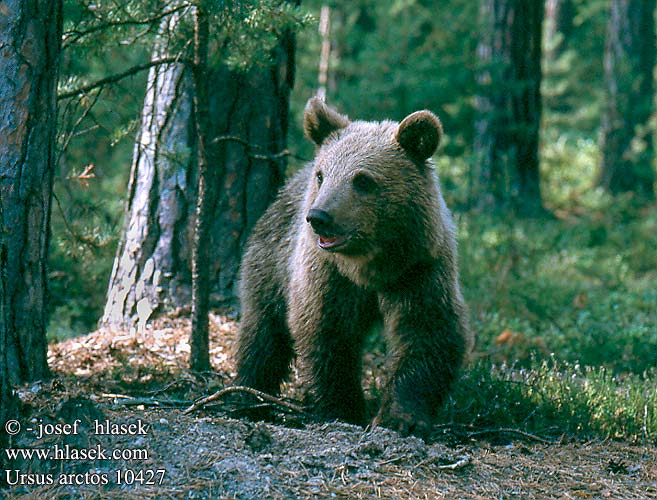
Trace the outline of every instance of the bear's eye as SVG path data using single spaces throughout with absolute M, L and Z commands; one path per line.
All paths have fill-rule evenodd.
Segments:
M 319 171 L 314 175 L 316 175 L 316 179 L 318 186 L 321 186 L 323 181 L 323 175 L 321 171 Z
M 359 173 L 354 176 L 352 183 L 355 190 L 361 193 L 366 194 L 372 193 L 377 189 L 377 184 L 375 180 L 370 176 L 363 173 Z

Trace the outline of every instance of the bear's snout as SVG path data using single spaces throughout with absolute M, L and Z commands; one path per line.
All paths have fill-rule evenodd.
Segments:
M 335 232 L 333 217 L 326 211 L 318 209 L 310 209 L 306 218 L 307 222 L 310 223 L 314 231 L 319 235 L 329 235 Z
M 343 251 L 349 240 L 349 235 L 342 229 L 335 224 L 333 216 L 329 213 L 320 209 L 309 209 L 306 219 L 311 226 L 318 238 L 317 242 L 319 247 L 325 250 L 336 251 Z

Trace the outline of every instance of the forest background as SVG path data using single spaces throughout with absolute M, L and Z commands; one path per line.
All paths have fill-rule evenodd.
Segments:
M 448 205 L 454 210 L 459 232 L 461 279 L 477 336 L 476 365 L 465 375 L 469 398 L 478 393 L 480 412 L 470 407 L 467 414 L 498 422 L 509 421 L 509 408 L 527 421 L 527 407 L 514 408 L 513 392 L 495 390 L 498 378 L 527 382 L 518 391 L 536 391 L 534 402 L 549 399 L 551 415 L 537 411 L 530 415 L 539 427 L 640 440 L 657 440 L 655 369 L 657 362 L 657 213 L 654 198 L 653 111 L 646 122 L 633 125 L 633 151 L 650 154 L 636 169 L 651 172 L 652 193 L 635 182 L 605 182 L 603 140 L 614 73 L 604 73 L 614 46 L 609 34 L 625 17 L 614 17 L 614 9 L 642 17 L 631 10 L 650 6 L 648 56 L 654 69 L 654 2 L 591 0 L 554 0 L 525 3 L 547 9 L 539 16 L 543 35 L 540 56 L 539 189 L 531 198 L 505 200 L 494 193 L 492 205 L 481 191 L 481 117 L 482 51 L 492 44 L 481 18 L 487 4 L 500 9 L 515 2 L 474 2 L 462 0 L 362 0 L 330 2 L 305 1 L 282 26 L 296 30 L 295 80 L 290 99 L 289 129 L 285 151 L 288 173 L 300 168 L 313 154 L 301 130 L 304 102 L 317 91 L 322 39 L 317 27 L 322 7 L 330 7 L 329 54 L 325 85 L 327 102 L 358 119 L 401 119 L 414 110 L 427 108 L 441 116 L 447 136 L 435 160 Z M 122 234 L 126 193 L 148 80 L 148 71 L 136 71 L 92 93 L 61 99 L 48 275 L 49 290 L 47 335 L 50 342 L 93 331 L 103 315 L 112 268 Z M 130 22 L 150 9 L 144 2 L 86 2 L 64 1 L 64 39 L 60 65 L 60 95 L 150 61 L 159 24 Z M 225 57 L 232 72 L 263 63 L 251 45 L 268 44 L 267 39 L 244 35 L 244 42 Z M 81 34 L 101 9 L 115 16 L 114 28 Z M 245 25 L 225 26 L 235 40 Z M 458 408 L 458 392 L 448 412 Z M 536 207 L 527 214 L 517 205 Z M 632 178 L 630 167 L 619 177 Z M 258 32 L 257 19 L 250 26 Z

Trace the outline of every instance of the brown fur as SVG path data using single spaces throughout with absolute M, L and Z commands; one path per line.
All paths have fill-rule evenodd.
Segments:
M 242 312 L 241 331 L 237 353 L 238 383 L 276 394 L 288 374 L 292 357 L 299 356 L 308 403 L 316 414 L 328 418 L 363 424 L 367 420 L 361 383 L 361 358 L 364 339 L 374 323 L 382 319 L 389 342 L 390 376 L 380 409 L 372 423 L 419 434 L 427 433 L 473 341 L 466 324 L 466 313 L 458 283 L 454 227 L 429 159 L 439 143 L 442 131 L 438 118 L 427 110 L 414 113 L 401 122 L 352 122 L 314 98 L 307 104 L 304 122 L 305 134 L 318 145 L 315 160 L 291 179 L 255 227 L 242 263 L 241 296 Z

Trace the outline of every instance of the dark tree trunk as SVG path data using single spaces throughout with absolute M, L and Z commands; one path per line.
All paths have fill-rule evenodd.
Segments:
M 210 133 L 213 138 L 212 164 L 223 165 L 223 176 L 219 179 L 218 200 L 213 212 L 211 273 L 216 300 L 230 303 L 235 300 L 235 287 L 242 250 L 253 226 L 275 197 L 284 179 L 287 161 L 286 152 L 290 92 L 294 77 L 294 36 L 288 32 L 283 35 L 274 53 L 274 64 L 266 68 L 255 68 L 245 73 L 238 73 L 223 67 L 212 72 L 210 82 L 219 82 L 210 89 Z
M 154 311 L 163 311 L 191 304 L 191 261 L 196 214 L 197 148 L 192 110 L 192 74 L 180 64 L 156 67 L 151 71 L 143 113 L 141 137 L 137 143 L 128 193 L 126 220 L 109 287 L 107 304 L 101 324 L 108 326 L 134 326 L 139 317 L 146 318 Z M 235 305 L 236 299 L 234 290 L 242 249 L 251 228 L 274 197 L 283 180 L 286 164 L 285 152 L 288 121 L 289 97 L 294 75 L 294 36 L 285 32 L 276 47 L 270 67 L 258 66 L 243 74 L 210 64 L 208 81 L 209 119 L 206 152 L 218 194 L 209 207 L 211 224 L 208 260 L 212 305 Z M 162 49 L 158 49 L 154 57 L 163 57 Z
M 209 308 L 210 264 L 209 260 L 210 250 L 211 208 L 215 203 L 218 185 L 214 180 L 221 177 L 220 164 L 211 169 L 209 163 L 209 99 L 208 64 L 209 24 L 205 5 L 200 4 L 195 7 L 194 20 L 194 63 L 193 67 L 194 113 L 197 144 L 197 165 L 199 177 L 196 210 L 196 220 L 192 253 L 192 325 L 190 339 L 190 367 L 192 371 L 199 372 L 210 371 L 208 318 Z
M 654 131 L 650 123 L 653 107 L 654 92 L 653 73 L 655 62 L 655 26 L 654 22 L 655 0 L 612 0 L 606 42 L 604 63 L 606 98 L 601 127 L 601 140 L 602 158 L 599 180 L 600 185 L 612 193 L 633 192 L 641 199 L 655 199 L 654 187 L 655 176 L 652 164 L 654 157 L 653 135 Z
M 17 407 L 17 401 L 13 394 L 9 378 L 9 365 L 7 348 L 10 335 L 9 327 L 10 313 L 8 296 L 6 292 L 7 284 L 7 261 L 8 251 L 6 243 L 4 239 L 0 239 L 0 423 L 6 422 L 11 418 L 15 418 Z M 6 447 L 8 435 L 4 431 L 0 433 L 0 447 Z M 0 203 L 0 220 L 4 220 L 2 208 L 2 203 Z M 4 457 L 0 457 L 0 466 L 4 467 Z
M 478 51 L 481 66 L 477 76 L 479 90 L 476 99 L 477 112 L 475 146 L 477 169 L 474 178 L 474 202 L 482 208 L 511 209 L 521 215 L 535 215 L 543 211 L 540 188 L 538 146 L 541 114 L 541 39 L 544 2 L 537 0 L 484 0 L 481 5 L 481 36 Z
M 56 132 L 56 91 L 62 28 L 62 0 L 9 0 L 4 2 L 0 22 L 0 252 L 0 276 L 2 283 L 2 309 L 0 331 L 1 338 L 0 372 L 6 374 L 10 383 L 41 379 L 48 376 L 46 335 L 47 265 L 53 174 L 55 163 L 54 151 Z M 3 376 L 3 404 L 8 379 Z

